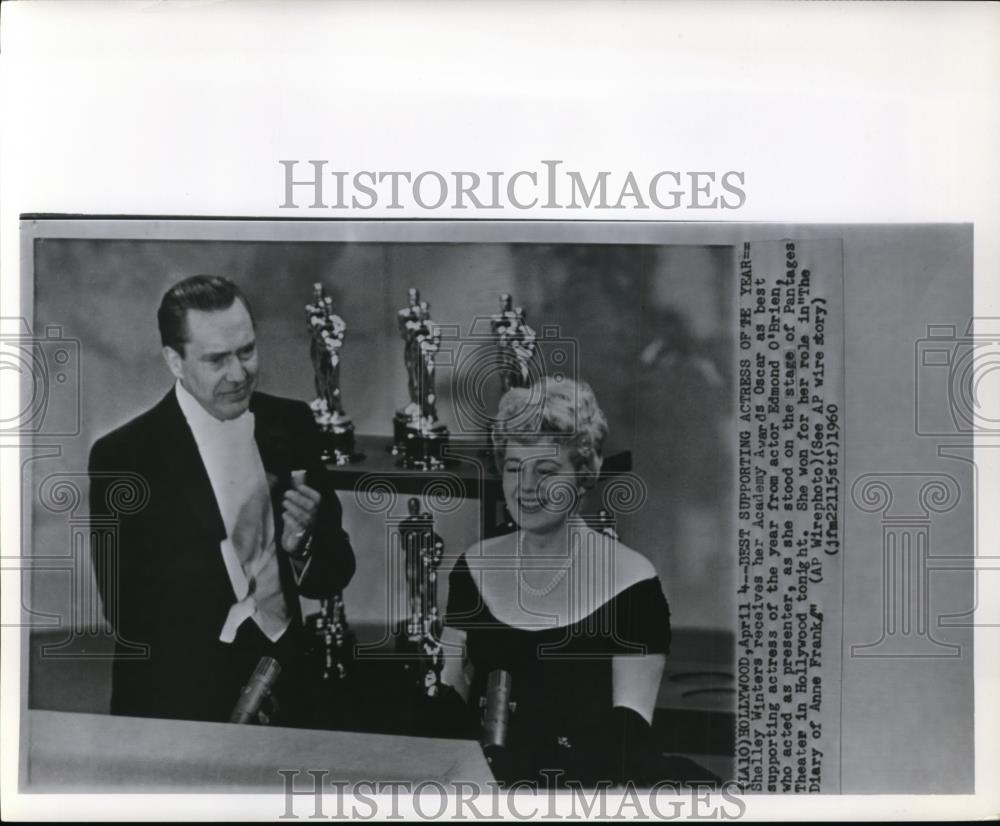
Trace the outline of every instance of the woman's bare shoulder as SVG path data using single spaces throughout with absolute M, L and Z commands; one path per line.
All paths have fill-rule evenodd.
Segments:
M 618 585 L 618 590 L 623 590 L 641 581 L 656 577 L 657 573 L 655 566 L 645 555 L 620 542 L 616 542 L 614 546 L 614 568 Z

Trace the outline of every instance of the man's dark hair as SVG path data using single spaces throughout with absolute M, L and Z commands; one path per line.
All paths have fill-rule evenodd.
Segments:
M 162 345 L 173 349 L 183 357 L 187 334 L 186 314 L 188 310 L 214 311 L 228 309 L 237 298 L 242 302 L 253 322 L 253 313 L 249 303 L 237 285 L 225 277 L 210 275 L 194 275 L 175 284 L 163 295 L 157 316 Z

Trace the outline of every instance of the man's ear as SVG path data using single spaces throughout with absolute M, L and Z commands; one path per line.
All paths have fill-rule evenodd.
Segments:
M 165 345 L 162 349 L 162 354 L 167 365 L 174 377 L 180 380 L 183 376 L 182 356 L 175 350 L 171 347 Z

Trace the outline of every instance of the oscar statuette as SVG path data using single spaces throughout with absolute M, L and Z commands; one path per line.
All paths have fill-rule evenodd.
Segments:
M 435 378 L 435 357 L 440 348 L 441 336 L 436 324 L 430 318 L 430 309 L 427 302 L 421 300 L 418 289 L 412 288 L 408 292 L 408 306 L 398 311 L 398 327 L 404 343 L 404 362 L 406 367 L 409 398 L 408 404 L 394 415 L 392 452 L 399 457 L 401 466 L 413 470 L 436 470 L 445 466 L 444 449 L 449 439 L 448 429 L 438 418 L 436 409 Z
M 313 302 L 305 306 L 310 336 L 310 354 L 313 365 L 316 397 L 310 405 L 321 436 L 323 461 L 343 465 L 363 460 L 364 456 L 355 451 L 355 430 L 353 422 L 344 411 L 341 398 L 340 379 L 340 352 L 343 346 L 346 329 L 346 325 L 341 317 L 333 312 L 333 303 L 331 297 L 325 295 L 322 285 L 315 283 Z

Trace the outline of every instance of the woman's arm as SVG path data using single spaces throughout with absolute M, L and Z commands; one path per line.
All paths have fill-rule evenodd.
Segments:
M 466 632 L 445 625 L 442 631 L 441 642 L 442 642 L 444 659 L 441 677 L 443 683 L 452 687 L 461 697 L 464 701 L 468 702 L 468 697 L 474 675 L 474 669 L 468 659 L 465 646 L 466 638 Z
M 612 705 L 630 708 L 642 716 L 651 725 L 666 659 L 664 654 L 649 654 L 644 656 L 617 656 L 612 659 Z

